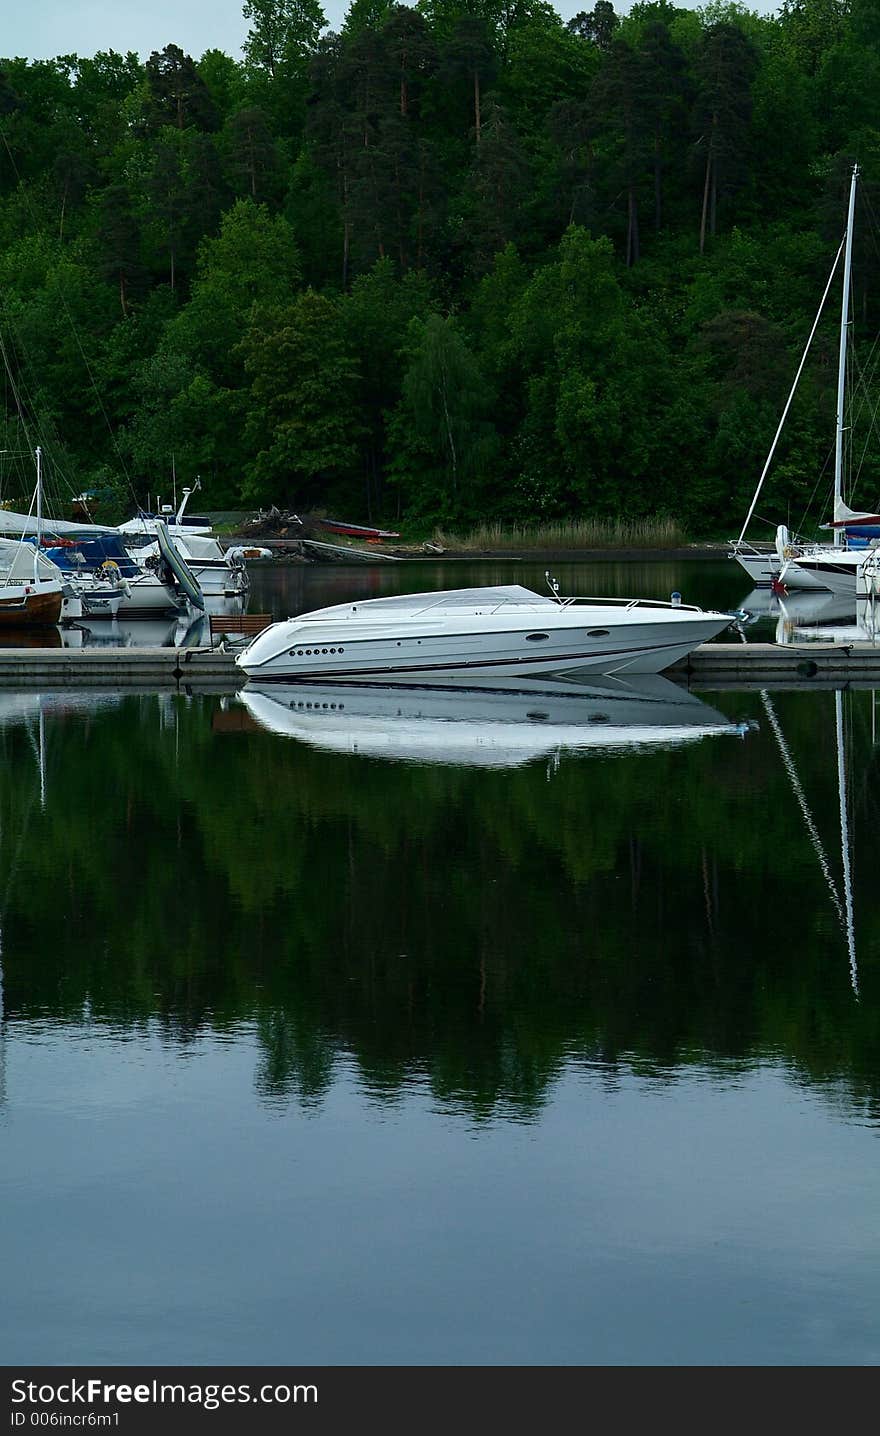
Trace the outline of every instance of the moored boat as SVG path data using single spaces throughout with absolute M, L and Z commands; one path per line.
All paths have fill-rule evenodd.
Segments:
M 570 598 L 544 597 L 518 584 L 402 595 L 331 606 L 269 625 L 235 659 L 248 676 L 266 680 L 368 680 L 374 676 L 404 682 L 419 682 L 424 676 L 470 672 L 488 677 L 515 673 L 527 675 L 582 669 L 602 673 L 658 673 L 731 625 L 734 616 L 681 604 L 677 594 L 671 601 Z

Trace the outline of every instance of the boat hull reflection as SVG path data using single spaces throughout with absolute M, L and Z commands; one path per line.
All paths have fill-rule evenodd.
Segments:
M 637 680 L 561 678 L 525 680 L 513 686 L 500 679 L 457 685 L 454 681 L 410 688 L 377 685 L 249 684 L 237 697 L 258 727 L 318 749 L 402 761 L 489 767 L 512 767 L 549 754 L 586 749 L 629 750 L 650 747 L 671 747 L 717 734 L 742 735 L 751 725 L 733 722 L 688 691 L 659 675 L 645 675 Z
M 829 593 L 776 595 L 756 589 L 743 600 L 741 608 L 754 617 L 775 620 L 775 642 L 782 645 L 812 640 L 829 643 L 864 643 L 877 644 L 880 640 L 880 600 L 872 597 L 845 596 Z

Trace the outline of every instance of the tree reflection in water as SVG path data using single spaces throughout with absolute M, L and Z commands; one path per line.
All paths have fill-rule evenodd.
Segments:
M 412 1084 L 428 1085 L 436 1099 L 482 1118 L 501 1110 L 527 1120 L 538 1111 L 565 1063 L 634 1069 L 664 1083 L 694 1061 L 726 1072 L 774 1058 L 804 1082 L 843 1084 L 851 1103 L 876 1111 L 880 1074 L 876 990 L 877 916 L 872 902 L 873 849 L 858 842 L 875 821 L 872 693 L 847 693 L 852 783 L 853 897 L 859 951 L 860 1001 L 852 993 L 847 951 L 772 732 L 766 722 L 742 742 L 712 739 L 670 749 L 570 751 L 507 768 L 404 762 L 323 750 L 258 729 L 235 697 L 162 695 L 3 695 L 0 827 L 5 1023 L 41 1018 L 108 1024 L 135 1036 L 149 1022 L 182 1046 L 203 1032 L 256 1031 L 263 1053 L 256 1081 L 265 1101 L 320 1104 L 341 1061 L 355 1065 L 365 1089 L 385 1103 Z M 774 703 L 832 861 L 840 861 L 833 695 L 793 692 L 775 695 Z M 764 717 L 757 692 L 710 696 L 739 719 Z M 42 714 L 45 806 L 32 739 Z

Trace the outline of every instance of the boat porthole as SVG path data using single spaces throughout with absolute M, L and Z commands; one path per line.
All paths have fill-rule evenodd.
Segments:
M 549 639 L 549 633 L 537 632 L 526 635 L 526 641 L 531 642 L 535 642 L 544 641 Z
M 587 630 L 587 636 L 592 638 L 609 637 L 609 631 L 604 629 Z

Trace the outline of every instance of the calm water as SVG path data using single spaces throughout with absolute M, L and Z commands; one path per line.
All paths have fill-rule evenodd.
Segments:
M 548 566 L 560 582 L 562 594 L 669 599 L 673 590 L 681 592 L 684 602 L 725 611 L 753 603 L 757 622 L 746 629 L 747 638 L 772 638 L 779 608 L 766 593 L 747 592 L 748 582 L 739 566 L 723 557 L 719 560 L 555 563 L 512 560 L 431 562 L 422 560 L 370 565 L 306 565 L 276 562 L 250 565 L 251 588 L 246 608 L 280 618 L 338 601 L 406 592 L 497 583 L 521 583 L 543 594 L 549 593 L 545 576 Z M 28 644 L 57 647 L 178 646 L 206 644 L 210 639 L 206 620 L 173 615 L 154 619 L 81 620 L 71 627 L 29 635 Z M 210 610 L 240 612 L 240 600 L 208 599 Z M 21 635 L 0 632 L 0 646 L 21 647 Z
M 0 1204 L 0 1363 L 878 1364 L 880 1257 L 880 917 L 875 899 L 879 715 L 872 692 L 685 693 L 662 682 L 633 693 L 553 686 L 523 695 L 253 694 L 16 694 L 0 688 Z M 251 608 L 282 613 L 413 579 L 390 564 L 387 570 L 257 570 Z M 564 590 L 589 592 L 598 573 L 630 593 L 682 591 L 686 600 L 735 606 L 742 593 L 718 594 L 716 565 L 558 571 Z M 510 567 L 436 566 L 436 584 L 510 580 Z

